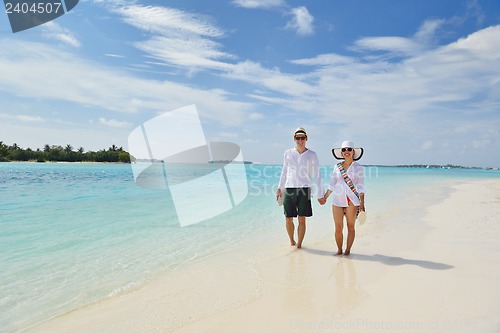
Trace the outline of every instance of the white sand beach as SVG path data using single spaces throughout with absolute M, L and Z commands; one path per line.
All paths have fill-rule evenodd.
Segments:
M 259 248 L 250 247 L 220 254 L 180 268 L 138 290 L 58 317 L 32 328 L 29 332 L 194 332 L 405 332 L 500 332 L 500 222 L 500 180 L 482 180 L 454 181 L 444 200 L 433 199 L 430 205 L 425 193 L 412 193 L 410 199 L 414 203 L 408 207 L 396 207 L 385 215 L 370 215 L 369 209 L 366 223 L 357 227 L 357 237 L 350 256 L 334 256 L 333 222 L 329 221 L 323 231 L 309 222 L 303 249 L 288 246 L 283 226 L 283 242 Z

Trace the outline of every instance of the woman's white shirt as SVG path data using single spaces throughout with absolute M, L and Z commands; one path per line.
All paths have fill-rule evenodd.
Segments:
M 346 183 L 337 165 L 335 165 L 332 172 L 330 184 L 328 188 L 332 191 L 331 198 L 332 196 L 332 204 L 336 206 L 343 207 L 347 207 L 348 205 L 347 197 L 352 201 L 355 206 L 360 206 L 360 200 Z M 358 162 L 353 162 L 346 171 L 348 176 L 351 180 L 355 187 L 358 193 L 365 193 L 364 182 L 364 168 Z

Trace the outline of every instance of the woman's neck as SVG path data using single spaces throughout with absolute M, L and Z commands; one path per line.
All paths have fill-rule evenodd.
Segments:
M 345 159 L 343 163 L 344 166 L 347 167 L 348 167 L 354 162 L 353 159 Z

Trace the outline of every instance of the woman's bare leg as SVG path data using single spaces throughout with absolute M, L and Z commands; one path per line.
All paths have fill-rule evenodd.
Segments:
M 349 255 L 352 246 L 355 238 L 355 229 L 356 213 L 358 209 L 358 206 L 354 206 L 351 201 L 346 209 L 347 229 L 348 229 L 347 242 L 346 250 L 344 254 Z
M 343 244 L 343 223 L 344 211 L 344 207 L 340 207 L 332 205 L 332 210 L 335 227 L 335 239 L 337 246 L 338 250 L 336 254 L 337 255 L 341 255 L 343 252 L 342 248 Z

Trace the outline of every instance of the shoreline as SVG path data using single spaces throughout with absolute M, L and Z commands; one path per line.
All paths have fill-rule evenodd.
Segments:
M 417 164 L 413 165 L 409 164 L 401 165 L 388 165 L 368 164 L 364 164 L 361 166 L 368 168 L 404 168 L 427 169 L 459 170 L 478 170 L 496 172 L 500 171 L 500 167 L 486 167 L 472 166 L 450 165 L 451 164 L 443 165 L 435 165 Z M 66 164 L 79 163 L 83 164 L 87 163 L 92 164 L 96 163 L 99 164 L 132 164 L 137 162 L 113 162 L 81 161 L 50 161 L 52 160 L 39 161 L 31 159 L 26 161 L 22 160 L 12 160 L 0 161 L 0 163 L 37 163 L 41 164 L 48 163 L 62 163 Z M 282 164 L 274 164 L 260 163 L 249 161 L 237 162 L 239 161 L 234 161 L 234 163 L 242 164 L 252 166 L 250 165 L 259 166 L 271 166 L 282 167 Z M 324 165 L 320 165 L 320 167 L 331 167 L 333 164 L 326 164 Z M 208 164 L 218 163 L 222 161 L 211 161 Z
M 444 331 L 446 325 L 455 325 L 454 332 L 467 332 L 480 320 L 488 325 L 481 327 L 481 332 L 495 332 L 496 316 L 500 308 L 499 288 L 494 286 L 500 275 L 500 269 L 491 266 L 500 259 L 497 243 L 500 237 L 496 221 L 500 215 L 500 179 L 486 180 L 451 181 L 449 188 L 442 189 L 443 200 L 436 200 L 425 193 L 416 193 L 414 209 L 397 211 L 387 218 L 390 222 L 382 222 L 378 216 L 369 216 L 366 225 L 357 226 L 358 235 L 351 256 L 333 256 L 334 247 L 330 232 L 334 231 L 332 224 L 326 224 L 320 229 L 309 222 L 304 249 L 298 250 L 290 247 L 285 240 L 256 251 L 251 247 L 226 252 L 183 266 L 136 291 L 106 300 L 52 319 L 32 328 L 27 332 L 93 332 L 97 331 L 118 332 L 185 332 L 328 331 L 340 327 L 346 331 L 358 331 L 362 328 L 371 331 L 399 331 L 403 323 L 415 331 Z M 490 214 L 484 225 L 489 226 L 485 235 L 483 227 L 470 236 L 468 222 L 479 206 Z M 486 277 L 467 270 L 473 265 L 491 270 Z M 419 217 L 416 208 L 428 201 L 433 202 Z M 471 278 L 477 280 L 472 292 L 463 289 Z M 469 200 L 474 209 L 468 215 L 462 211 L 468 207 L 463 200 Z M 468 301 L 471 297 L 482 304 L 480 312 L 476 303 L 471 306 Z M 400 223 L 405 216 L 418 222 L 409 224 Z M 453 241 L 459 235 L 465 242 Z M 482 254 L 479 258 L 474 254 L 479 250 Z M 485 194 L 491 201 L 482 200 Z
M 0 161 L 0 163 L 19 163 L 40 164 L 103 164 L 107 165 L 112 164 L 127 165 L 132 163 L 128 162 L 107 162 L 87 161 L 44 161 L 31 160 L 27 161 Z

